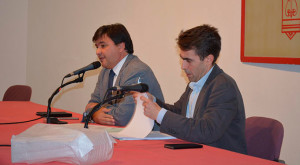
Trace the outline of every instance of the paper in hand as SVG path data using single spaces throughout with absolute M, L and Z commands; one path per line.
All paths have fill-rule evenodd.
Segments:
M 140 96 L 144 96 L 147 97 L 146 93 L 140 93 L 136 100 L 136 106 L 135 111 L 130 122 L 128 124 L 122 131 L 115 133 L 110 133 L 113 137 L 118 138 L 130 137 L 133 138 L 144 138 L 152 131 L 154 124 L 154 120 L 151 119 L 144 115 L 144 108 L 142 104 L 144 102 L 140 100 Z

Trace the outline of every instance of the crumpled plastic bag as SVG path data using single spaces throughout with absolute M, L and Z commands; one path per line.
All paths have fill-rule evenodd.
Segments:
M 34 125 L 18 135 L 12 136 L 11 143 L 11 151 L 12 163 L 44 163 L 54 161 L 56 161 L 74 164 L 93 164 L 109 160 L 113 154 L 113 144 L 115 141 L 107 132 L 104 128 L 98 127 L 94 125 L 90 125 L 88 129 L 83 128 L 83 124 L 76 124 L 56 125 L 39 123 Z

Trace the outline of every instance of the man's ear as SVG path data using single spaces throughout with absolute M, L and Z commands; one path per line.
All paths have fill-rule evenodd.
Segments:
M 204 59 L 211 64 L 213 63 L 214 57 L 211 53 L 210 55 L 209 55 Z
M 125 43 L 123 42 L 121 43 L 120 43 L 116 46 L 118 47 L 120 52 L 125 51 L 126 51 L 125 48 Z

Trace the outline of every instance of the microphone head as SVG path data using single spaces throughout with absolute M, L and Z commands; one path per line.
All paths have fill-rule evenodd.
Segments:
M 101 65 L 102 64 L 98 61 L 96 61 L 92 63 L 94 67 L 94 69 L 96 69 L 100 67 Z
M 149 88 L 147 84 L 143 83 L 141 83 L 139 84 L 141 88 L 139 92 L 148 92 Z

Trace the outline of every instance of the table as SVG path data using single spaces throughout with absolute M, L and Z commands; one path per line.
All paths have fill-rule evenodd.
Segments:
M 205 145 L 200 149 L 190 149 L 174 150 L 163 148 L 164 144 L 171 143 L 189 143 L 185 141 L 177 139 L 173 139 L 171 140 L 143 140 L 123 141 L 117 140 L 117 142 L 114 146 L 114 152 L 112 158 L 105 162 L 99 163 L 102 165 L 149 165 L 170 164 L 174 165 L 197 164 L 202 164 L 209 165 L 220 164 L 241 165 L 239 164 L 248 165 L 258 164 L 269 165 L 280 165 L 280 163 L 262 159 L 229 151 Z M 39 111 L 46 111 L 47 107 L 42 105 L 31 102 L 20 102 L 8 101 L 6 102 L 0 102 L 0 123 L 9 122 L 30 120 L 38 117 L 34 114 Z M 20 124 L 0 125 L 1 136 L 0 140 L 0 144 L 10 144 L 11 136 L 18 134 L 35 124 L 44 122 L 44 119 L 40 119 L 32 122 Z M 11 164 L 11 154 L 10 147 L 0 147 L 0 164 Z M 81 119 L 82 114 L 72 113 L 74 117 L 78 117 Z M 61 111 L 70 112 L 61 109 L 52 108 L 52 111 Z M 67 120 L 71 123 L 79 123 L 80 120 Z M 66 164 L 59 162 L 51 162 L 45 164 Z

